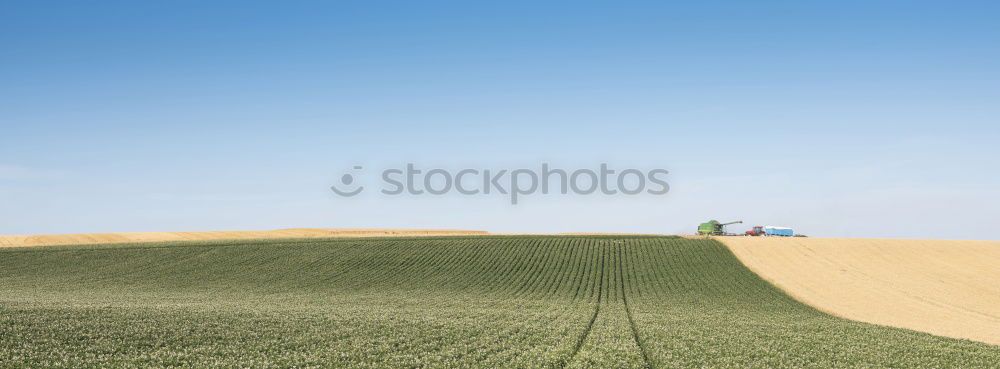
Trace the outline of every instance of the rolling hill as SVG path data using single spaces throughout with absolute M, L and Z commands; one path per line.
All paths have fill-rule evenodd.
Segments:
M 665 368 L 669 367 L 990 368 L 1000 361 L 1000 346 L 845 320 L 804 305 L 752 273 L 724 246 L 714 240 L 631 236 L 455 236 L 449 237 L 213 241 L 15 248 L 0 250 L 0 367 L 50 368 L 121 367 L 319 367 L 398 368 L 431 367 Z

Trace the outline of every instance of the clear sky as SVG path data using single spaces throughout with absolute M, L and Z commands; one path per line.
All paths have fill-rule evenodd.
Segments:
M 432 227 L 518 232 L 582 231 L 688 233 L 708 218 L 790 226 L 810 236 L 998 239 L 1000 197 L 1000 5 L 994 1 L 687 2 L 687 6 L 658 2 L 500 2 L 493 4 L 405 2 L 162 2 L 3 2 L 0 13 L 0 234 L 251 229 L 294 227 Z M 380 196 L 374 192 L 341 199 L 328 190 L 352 165 L 363 165 L 371 182 L 380 168 L 404 166 L 409 161 L 427 168 L 535 168 L 543 162 L 570 169 L 611 166 L 668 169 L 671 192 L 665 196 L 534 196 L 514 206 L 499 196 Z

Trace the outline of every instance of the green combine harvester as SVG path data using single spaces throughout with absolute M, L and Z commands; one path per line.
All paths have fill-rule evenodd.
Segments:
M 737 224 L 744 223 L 741 221 L 736 221 L 725 223 L 721 223 L 716 220 L 712 220 L 700 224 L 698 228 L 698 235 L 714 235 L 719 236 L 726 235 L 724 226 L 732 224 Z

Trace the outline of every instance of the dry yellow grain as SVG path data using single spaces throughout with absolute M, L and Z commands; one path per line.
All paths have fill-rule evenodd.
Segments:
M 0 247 L 15 247 L 115 243 L 174 241 L 205 240 L 268 239 L 283 238 L 361 237 L 439 236 L 460 235 L 484 235 L 489 233 L 484 231 L 452 230 L 392 229 L 346 229 L 324 228 L 292 228 L 286 229 L 259 231 L 214 231 L 192 232 L 134 232 L 112 233 L 76 234 L 18 235 L 0 235 Z
M 837 316 L 881 325 L 906 328 L 949 337 L 968 339 L 1000 345 L 1000 241 L 956 241 L 934 240 L 789 238 L 767 237 L 715 237 L 730 248 L 739 259 L 753 271 L 801 301 Z

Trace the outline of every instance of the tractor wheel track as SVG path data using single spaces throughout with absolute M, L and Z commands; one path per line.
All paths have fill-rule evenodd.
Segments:
M 605 262 L 604 251 L 602 248 L 598 247 L 601 253 L 601 259 L 599 275 L 600 278 L 598 291 L 593 314 L 587 326 L 584 331 L 580 336 L 572 352 L 563 363 L 561 367 L 564 368 L 569 365 L 576 356 L 581 350 L 587 338 L 592 331 L 599 314 L 601 305 L 604 286 L 604 279 Z
M 648 355 L 647 350 L 639 334 L 638 329 L 632 314 L 625 288 L 625 282 L 623 277 L 624 263 L 622 245 L 618 245 L 616 249 L 619 261 L 618 266 L 619 280 L 621 284 L 621 294 L 627 318 L 629 323 L 633 338 L 640 350 L 641 355 L 646 368 L 651 369 L 653 368 Z

